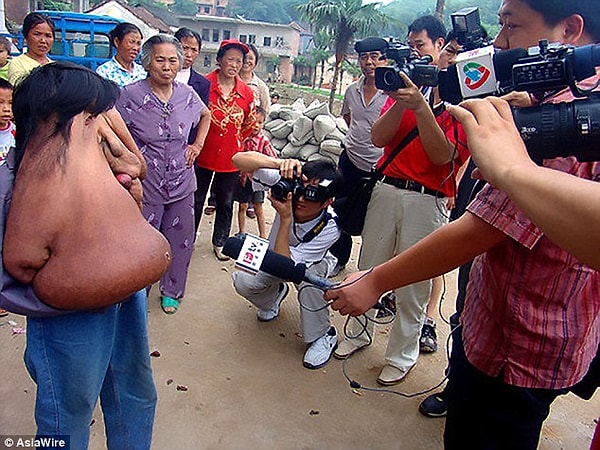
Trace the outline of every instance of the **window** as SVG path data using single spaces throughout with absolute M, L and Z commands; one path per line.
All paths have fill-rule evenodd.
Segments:
M 208 29 L 202 29 L 202 40 L 205 41 L 209 41 L 210 35 L 210 30 Z
M 271 37 L 264 37 L 263 40 L 263 46 L 268 47 L 272 46 L 271 45 Z
M 210 6 L 204 6 L 204 8 L 203 9 L 205 14 L 210 14 Z
M 282 48 L 284 47 L 284 40 L 282 36 L 277 36 L 276 39 L 275 43 L 275 47 Z
M 223 40 L 226 40 L 231 39 L 231 31 L 229 30 L 223 30 Z
M 249 36 L 248 34 L 248 43 L 251 44 L 255 44 L 256 40 L 256 35 L 254 35 L 250 34 Z
M 219 29 L 213 29 L 212 37 L 212 41 L 215 42 L 219 42 Z
M 239 41 L 243 43 L 247 43 L 247 35 L 241 35 L 243 34 L 239 35 Z
M 203 66 L 206 67 L 211 67 L 211 61 L 209 56 L 207 55 L 204 56 Z

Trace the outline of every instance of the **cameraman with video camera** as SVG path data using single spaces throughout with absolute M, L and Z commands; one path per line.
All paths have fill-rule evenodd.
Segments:
M 365 269 L 387 261 L 447 222 L 446 199 L 455 195 L 453 178 L 468 156 L 464 135 L 456 127 L 456 121 L 444 110 L 444 106 L 431 87 L 417 87 L 403 71 L 397 71 L 406 87 L 385 91 L 389 97 L 378 120 L 373 124 L 371 136 L 374 144 L 385 149 L 378 163 L 378 167 L 399 147 L 404 147 L 385 169 L 383 179 L 374 188 L 367 211 L 362 236 L 363 241 L 358 268 Z M 401 382 L 416 363 L 420 349 L 419 342 L 431 289 L 431 282 L 427 280 L 396 291 L 397 313 L 389 337 L 384 366 L 376 380 L 387 387 Z M 444 43 L 446 32 L 442 23 L 433 16 L 422 16 L 409 25 L 408 44 L 421 57 L 428 55 L 432 58 L 431 64 L 436 64 Z M 370 320 L 367 325 L 368 333 L 359 333 L 360 324 L 352 321 L 352 334 L 358 338 L 344 340 L 336 351 L 336 357 L 346 357 L 370 344 L 374 326 Z M 427 323 L 433 330 L 435 324 Z
M 268 197 L 277 213 L 269 237 L 269 248 L 276 253 L 291 259 L 297 264 L 304 263 L 309 274 L 325 279 L 338 261 L 328 250 L 340 238 L 340 231 L 334 219 L 328 210 L 341 183 L 341 176 L 332 162 L 323 160 L 307 162 L 303 166 L 300 161 L 292 159 L 279 159 L 255 152 L 242 152 L 233 156 L 232 162 L 240 171 L 252 173 L 253 188 L 272 189 Z M 321 291 L 303 281 L 298 286 L 298 300 L 300 304 L 303 337 L 308 346 L 303 359 L 303 366 L 309 369 L 318 369 L 328 363 L 337 345 L 336 329 L 330 324 L 329 309 L 323 299 Z M 235 290 L 258 308 L 257 317 L 259 321 L 268 322 L 279 316 L 280 305 L 290 291 L 286 281 L 261 271 L 254 275 L 237 270 L 232 276 Z
M 542 425 L 555 398 L 567 392 L 585 376 L 596 353 L 600 337 L 599 277 L 597 272 L 554 243 L 503 192 L 487 185 L 479 194 L 462 217 L 438 230 L 390 261 L 377 267 L 351 286 L 326 292 L 325 299 L 335 300 L 332 307 L 345 314 L 357 315 L 374 304 L 382 292 L 428 278 L 452 269 L 474 258 L 461 319 L 462 339 L 456 339 L 453 346 L 447 392 L 448 409 L 445 433 L 445 448 L 536 449 Z M 499 13 L 502 28 L 495 44 L 502 48 L 527 47 L 542 39 L 578 46 L 596 42 L 600 37 L 600 25 L 593 0 L 503 0 Z M 574 156 L 544 159 L 543 166 L 593 181 L 600 179 L 600 166 L 595 162 L 578 162 Z M 545 102 L 556 102 L 574 98 L 569 90 L 546 95 Z M 598 74 L 580 83 L 580 87 L 593 87 L 600 78 Z M 479 134 L 495 132 L 479 129 Z

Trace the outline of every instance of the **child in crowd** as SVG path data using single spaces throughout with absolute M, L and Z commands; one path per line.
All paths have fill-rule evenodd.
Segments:
M 9 40 L 4 36 L 0 36 L 0 79 L 8 80 L 9 59 L 11 51 L 11 44 Z
M 6 164 L 7 155 L 11 147 L 14 147 L 15 143 L 15 127 L 12 121 L 13 117 L 12 112 L 12 100 L 13 86 L 5 79 L 0 77 L 0 165 Z M 5 316 L 9 313 L 0 307 L 0 318 Z M 3 52 L 0 51 L 0 59 Z M 0 39 L 0 49 L 2 44 Z
M 253 191 L 250 174 L 242 172 L 240 175 L 240 183 L 234 197 L 235 201 L 239 202 L 238 213 L 238 224 L 240 233 L 245 233 L 246 215 L 249 203 L 253 203 L 258 225 L 259 235 L 263 238 L 267 237 L 266 225 L 263 207 L 264 199 L 264 190 L 257 191 Z M 277 158 L 277 155 L 269 140 L 262 131 L 266 117 L 266 111 L 260 107 L 256 107 L 257 123 L 257 133 L 246 139 L 243 145 L 243 151 L 253 151 Z

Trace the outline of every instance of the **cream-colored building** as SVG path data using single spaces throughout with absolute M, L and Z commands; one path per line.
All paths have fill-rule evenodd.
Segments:
M 293 71 L 292 61 L 298 54 L 300 35 L 300 29 L 291 25 L 274 24 L 235 18 L 219 17 L 204 15 L 197 15 L 193 17 L 185 16 L 178 16 L 180 26 L 185 26 L 198 32 L 202 38 L 202 50 L 197 62 L 197 70 L 206 73 L 216 68 L 216 54 L 221 41 L 228 39 L 237 39 L 242 42 L 254 44 L 261 56 L 256 71 L 259 76 L 265 80 L 291 82 Z

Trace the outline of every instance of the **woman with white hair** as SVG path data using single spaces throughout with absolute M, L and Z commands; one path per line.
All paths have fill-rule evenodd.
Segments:
M 196 181 L 193 163 L 202 150 L 210 123 L 210 112 L 195 91 L 186 84 L 177 82 L 175 78 L 183 62 L 183 50 L 179 41 L 171 35 L 159 34 L 149 38 L 141 48 L 141 63 L 148 73 L 148 78 L 124 87 L 116 105 L 147 163 L 147 176 L 143 183 L 143 213 L 149 223 L 162 232 L 169 242 L 172 250 L 172 264 L 160 281 L 161 307 L 166 314 L 172 314 L 176 312 L 184 295 L 194 239 L 194 193 L 196 189 Z M 198 124 L 197 136 L 193 144 L 187 144 L 191 128 Z

